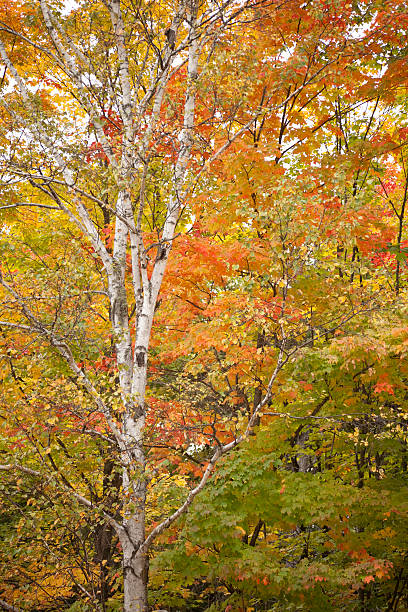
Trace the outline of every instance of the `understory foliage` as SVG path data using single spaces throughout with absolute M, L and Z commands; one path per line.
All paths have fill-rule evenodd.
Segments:
M 403 0 L 306 0 L 232 2 L 81 0 L 71 5 L 56 0 L 0 1 L 1 78 L 0 327 L 0 539 L 0 607 L 29 611 L 170 611 L 224 612 L 287 611 L 402 612 L 408 609 L 408 235 L 405 224 L 408 189 L 408 3 Z M 126 584 L 131 572 L 141 581 L 136 605 Z

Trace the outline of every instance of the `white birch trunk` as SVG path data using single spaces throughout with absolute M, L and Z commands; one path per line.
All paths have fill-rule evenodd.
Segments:
M 146 552 L 144 555 L 138 554 L 138 550 L 145 540 L 145 520 L 144 503 L 136 514 L 131 518 L 127 520 L 120 538 L 123 554 L 124 605 L 124 612 L 147 612 L 148 608 L 147 598 L 148 576 L 148 556 Z

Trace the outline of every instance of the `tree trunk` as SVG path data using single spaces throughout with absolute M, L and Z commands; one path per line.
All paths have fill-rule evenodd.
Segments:
M 137 557 L 132 559 L 133 548 L 130 547 L 124 551 L 124 612 L 147 612 L 148 608 L 147 601 L 147 593 L 148 571 L 147 564 L 144 559 Z
M 123 551 L 124 602 L 124 612 L 148 612 L 147 596 L 148 574 L 148 558 L 147 554 L 140 556 L 137 552 L 140 545 L 144 540 L 145 532 L 144 523 L 145 525 L 144 509 L 134 517 L 128 521 L 121 539 Z

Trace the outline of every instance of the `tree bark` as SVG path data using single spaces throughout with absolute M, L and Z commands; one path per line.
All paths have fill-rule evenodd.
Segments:
M 138 549 L 145 539 L 145 515 L 143 506 L 127 523 L 121 538 L 123 553 L 124 598 L 124 612 L 147 612 L 148 608 L 147 597 L 148 573 L 148 554 L 142 555 L 138 553 Z

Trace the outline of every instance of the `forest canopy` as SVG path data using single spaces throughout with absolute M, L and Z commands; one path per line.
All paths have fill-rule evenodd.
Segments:
M 0 608 L 13 611 L 128 612 L 296 612 L 402 612 L 408 609 L 408 361 L 408 233 L 405 222 L 408 192 L 408 1 L 395 0 L 0 0 L 0 536 Z

